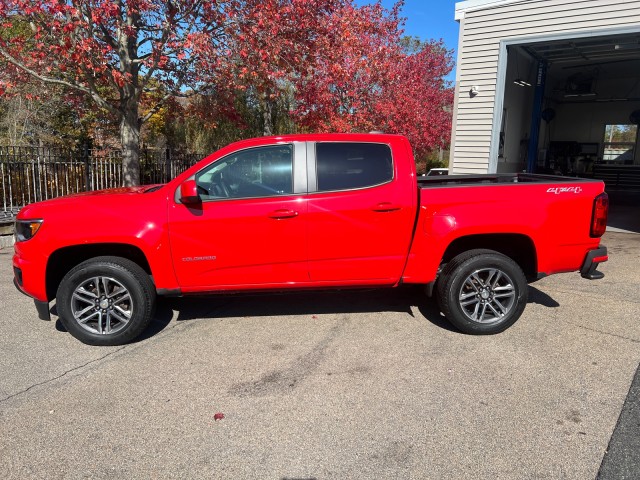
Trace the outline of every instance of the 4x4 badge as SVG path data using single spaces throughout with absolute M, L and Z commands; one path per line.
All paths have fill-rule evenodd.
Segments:
M 578 186 L 576 187 L 552 187 L 547 190 L 547 193 L 552 193 L 556 194 L 565 193 L 573 193 L 577 194 L 582 192 L 582 188 Z

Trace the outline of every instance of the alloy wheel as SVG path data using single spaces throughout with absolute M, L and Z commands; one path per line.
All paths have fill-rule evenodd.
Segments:
M 123 284 L 113 278 L 105 276 L 98 276 L 89 279 L 80 284 L 73 292 L 71 304 L 71 308 L 74 319 L 82 328 L 92 333 L 101 335 L 114 334 L 125 328 L 131 319 L 133 312 L 133 305 L 131 294 Z

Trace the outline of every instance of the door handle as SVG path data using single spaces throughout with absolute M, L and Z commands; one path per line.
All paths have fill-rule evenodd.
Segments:
M 275 219 L 281 219 L 292 218 L 298 216 L 298 212 L 296 211 L 291 210 L 287 209 L 280 209 L 272 212 L 268 214 L 269 217 Z
M 403 208 L 399 205 L 393 204 L 389 202 L 382 202 L 373 207 L 372 210 L 376 212 L 386 212 L 397 211 Z

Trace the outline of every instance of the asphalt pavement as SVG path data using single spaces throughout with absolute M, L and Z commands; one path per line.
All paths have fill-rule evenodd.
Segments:
M 138 342 L 122 347 L 90 347 L 77 342 L 56 322 L 39 321 L 31 300 L 17 292 L 12 284 L 11 248 L 0 251 L 0 478 L 131 479 L 137 478 L 278 479 L 412 478 L 493 479 L 638 479 L 640 386 L 637 373 L 640 357 L 640 235 L 608 232 L 604 239 L 612 259 L 600 267 L 607 277 L 598 281 L 583 280 L 577 273 L 552 276 L 530 285 L 530 303 L 519 321 L 504 334 L 476 337 L 455 332 L 416 287 L 382 291 L 226 296 L 162 300 L 151 328 Z

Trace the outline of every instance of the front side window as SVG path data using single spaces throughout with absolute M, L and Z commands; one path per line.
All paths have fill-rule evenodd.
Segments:
M 201 198 L 205 200 L 210 199 L 266 197 L 291 194 L 293 190 L 293 148 L 290 144 L 254 148 L 234 153 L 215 162 L 196 174 L 195 178 Z
M 390 147 L 384 144 L 369 143 L 337 142 L 335 143 L 317 143 L 316 148 L 317 170 L 317 181 L 318 191 L 332 191 L 364 188 L 382 184 L 391 181 L 393 177 L 393 165 Z

